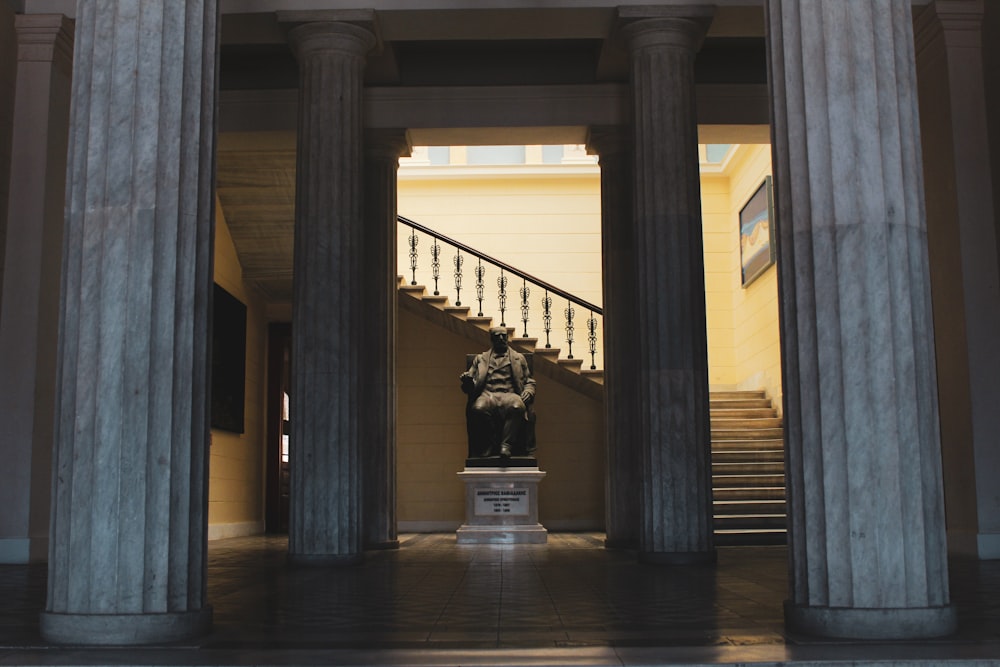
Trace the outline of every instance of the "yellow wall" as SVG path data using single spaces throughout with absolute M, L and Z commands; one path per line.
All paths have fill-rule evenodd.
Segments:
M 733 313 L 734 296 L 733 291 L 734 248 L 738 248 L 738 232 L 732 217 L 732 208 L 728 177 L 721 174 L 703 174 L 701 181 L 702 195 L 703 238 L 705 257 L 706 303 L 706 318 L 708 342 L 709 382 L 712 389 L 735 389 L 739 381 L 737 367 Z
M 247 348 L 244 434 L 237 434 L 212 428 L 211 444 L 209 494 L 209 540 L 263 532 L 264 499 L 263 494 L 264 456 L 266 425 L 265 412 L 266 324 L 263 305 L 258 294 L 243 281 L 242 272 L 221 208 L 216 206 L 215 282 L 247 305 Z
M 398 394 L 397 445 L 397 515 L 400 531 L 455 530 L 464 520 L 464 487 L 455 474 L 463 469 L 467 451 L 465 416 L 465 396 L 460 390 L 459 374 L 465 370 L 465 354 L 480 352 L 487 347 L 443 329 L 401 307 L 398 322 L 397 382 Z M 539 488 L 540 522 L 550 529 L 602 529 L 604 520 L 604 478 L 603 407 L 600 402 L 580 394 L 536 373 L 537 390 L 536 411 L 539 467 L 548 473 Z
M 774 264 L 744 289 L 741 285 L 738 227 L 739 211 L 771 172 L 770 145 L 742 145 L 731 159 L 728 170 L 733 235 L 732 276 L 734 342 L 737 389 L 764 389 L 780 413 L 782 400 L 778 310 L 777 269 Z

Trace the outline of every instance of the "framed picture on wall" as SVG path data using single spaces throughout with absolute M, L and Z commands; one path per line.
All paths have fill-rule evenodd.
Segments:
M 244 415 L 247 308 L 243 303 L 215 283 L 213 298 L 211 418 L 211 427 L 237 433 L 244 433 Z
M 762 274 L 766 269 L 775 263 L 775 235 L 772 186 L 772 176 L 767 176 L 764 181 L 744 205 L 739 214 L 742 287 L 746 287 Z

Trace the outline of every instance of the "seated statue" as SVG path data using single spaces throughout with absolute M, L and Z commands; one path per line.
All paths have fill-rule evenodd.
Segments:
M 535 383 L 528 363 L 524 355 L 508 346 L 508 330 L 502 326 L 490 329 L 491 349 L 475 356 L 468 369 L 460 375 L 462 390 L 468 395 L 467 410 L 467 424 L 469 436 L 469 459 L 476 459 L 498 457 L 505 460 L 510 458 L 532 456 L 535 451 L 532 406 L 535 394 Z

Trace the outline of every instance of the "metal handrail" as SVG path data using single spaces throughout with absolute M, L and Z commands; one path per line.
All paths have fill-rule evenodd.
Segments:
M 568 300 L 595 313 L 603 316 L 603 309 L 536 277 L 458 241 L 448 237 L 402 215 L 397 215 L 397 221 L 415 229 L 498 267 L 522 279 L 527 280 L 552 293 Z

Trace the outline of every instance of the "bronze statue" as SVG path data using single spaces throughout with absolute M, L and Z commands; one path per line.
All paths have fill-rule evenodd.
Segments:
M 469 435 L 469 459 L 497 457 L 506 460 L 513 456 L 520 457 L 531 456 L 535 450 L 532 407 L 535 394 L 535 382 L 531 375 L 529 364 L 524 355 L 508 346 L 508 330 L 502 326 L 490 329 L 491 349 L 475 356 L 469 368 L 460 375 L 462 390 L 468 395 L 467 412 L 467 423 Z

